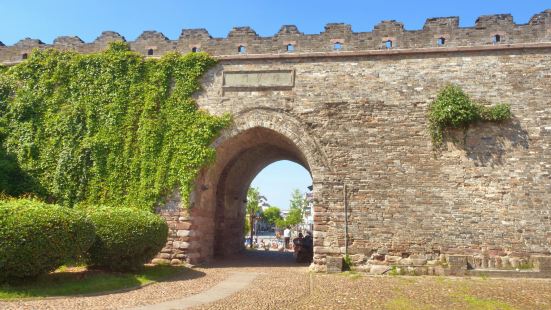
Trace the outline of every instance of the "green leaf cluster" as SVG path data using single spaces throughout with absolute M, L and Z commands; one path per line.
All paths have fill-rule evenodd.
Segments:
M 89 265 L 116 271 L 125 271 L 141 269 L 145 263 L 151 260 L 166 244 L 168 233 L 168 227 L 166 221 L 159 216 L 148 211 L 125 207 L 114 208 L 98 206 L 96 207 L 86 207 L 85 211 L 95 226 L 95 240 L 88 251 L 87 257 Z
M 129 50 L 127 43 L 113 43 L 104 53 L 86 54 L 51 49 L 34 51 L 27 60 L 8 69 L 0 69 L 0 149 L 6 149 L 2 157 L 14 156 L 19 168 L 34 179 L 43 187 L 47 199 L 63 205 L 73 206 L 78 203 L 117 206 L 137 206 L 149 210 L 173 190 L 179 187 L 184 198 L 188 196 L 198 170 L 214 159 L 215 151 L 209 144 L 230 121 L 228 116 L 216 117 L 198 109 L 191 95 L 200 88 L 199 79 L 205 71 L 215 64 L 215 60 L 203 52 L 184 55 L 169 53 L 158 59 L 147 59 Z M 0 186 L 0 192 L 10 192 Z
M 478 121 L 491 121 L 496 122 L 505 120 L 511 118 L 511 112 L 509 104 L 498 104 L 490 107 L 474 102 L 458 85 L 446 85 L 439 93 L 434 101 L 430 104 L 428 117 L 429 121 L 429 129 L 434 148 L 438 148 L 442 146 L 444 132 L 449 128 L 466 128 L 471 124 Z
M 0 281 L 18 278 L 34 277 L 47 272 L 54 270 L 69 260 L 79 258 L 91 246 L 95 236 L 94 224 L 81 212 L 65 207 L 43 203 L 36 200 L 24 199 L 0 200 Z
M 282 220 L 281 211 L 278 207 L 275 206 L 271 206 L 266 209 L 263 213 L 263 218 L 265 219 L 268 224 L 273 225 Z
M 292 227 L 302 223 L 303 219 L 304 209 L 308 204 L 307 200 L 301 193 L 299 189 L 294 189 L 291 196 L 289 207 L 289 211 L 285 219 L 281 218 L 276 220 L 275 223 L 278 228 Z

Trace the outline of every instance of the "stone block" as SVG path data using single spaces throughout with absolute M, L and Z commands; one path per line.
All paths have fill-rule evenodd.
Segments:
M 369 260 L 368 259 L 367 264 L 374 265 L 388 265 L 388 262 L 379 260 Z
M 327 273 L 337 273 L 342 272 L 343 266 L 343 260 L 341 256 L 327 256 L 326 259 Z
M 391 270 L 391 268 L 390 266 L 380 265 L 375 265 L 371 266 L 369 273 L 375 275 L 381 275 L 386 273 Z
M 519 266 L 520 260 L 519 258 L 515 257 L 511 257 L 509 260 L 510 266 L 513 268 L 517 268 Z
M 532 256 L 531 259 L 534 265 L 535 269 L 541 272 L 551 272 L 551 256 Z
M 501 268 L 505 269 L 510 268 L 511 268 L 509 257 L 505 256 L 501 257 Z
M 450 255 L 449 254 L 448 259 L 449 270 L 452 275 L 462 275 L 466 273 L 468 261 L 467 263 L 467 255 Z
M 179 237 L 188 237 L 192 236 L 192 231 L 188 230 L 178 230 L 176 234 Z
M 191 227 L 191 223 L 189 222 L 179 222 L 175 224 L 175 228 L 179 230 L 189 230 Z
M 395 264 L 399 263 L 402 259 L 403 258 L 399 256 L 395 256 L 387 255 L 385 257 L 385 261 L 390 264 Z
M 354 269 L 355 271 L 369 273 L 371 268 L 371 265 L 369 265 L 365 264 L 367 265 L 363 265 L 355 266 Z
M 423 257 L 416 256 L 414 257 L 409 257 L 409 258 L 411 261 L 412 265 L 417 266 L 422 266 L 427 264 L 427 259 Z
M 366 258 L 364 254 L 353 254 L 355 255 L 350 255 L 351 262 L 355 265 L 358 265 L 363 263 L 364 261 L 365 263 Z
M 442 266 L 434 266 L 433 273 L 434 275 L 439 276 L 443 276 L 447 275 L 446 268 L 445 268 Z
M 170 261 L 171 266 L 172 265 L 181 265 L 182 263 L 183 262 L 179 259 L 175 259 L 177 258 L 173 259 Z
M 151 261 L 152 264 L 161 265 L 166 265 L 170 264 L 170 260 L 166 259 L 158 258 L 156 258 Z
M 408 258 L 401 259 L 400 261 L 400 265 L 406 266 L 410 266 L 414 264 L 413 263 L 412 259 L 408 257 Z
M 309 266 L 309 270 L 313 272 L 320 272 L 318 273 L 328 272 L 327 265 L 323 264 L 325 265 L 316 264 L 312 264 Z

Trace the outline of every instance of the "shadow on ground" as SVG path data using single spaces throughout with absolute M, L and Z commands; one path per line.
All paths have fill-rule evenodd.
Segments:
M 309 263 L 296 263 L 292 252 L 263 251 L 251 250 L 246 250 L 241 253 L 229 256 L 219 257 L 201 267 L 209 268 L 210 267 L 214 268 L 227 267 L 308 267 Z
M 198 279 L 206 275 L 205 273 L 200 271 L 181 266 L 146 266 L 143 270 L 133 273 L 108 272 L 103 270 L 59 271 L 40 276 L 39 278 L 13 281 L 9 284 L 5 283 L 0 286 L 0 300 L 5 300 L 35 297 L 78 296 L 92 296 L 113 294 L 135 290 L 147 283 L 162 282 L 173 282 Z

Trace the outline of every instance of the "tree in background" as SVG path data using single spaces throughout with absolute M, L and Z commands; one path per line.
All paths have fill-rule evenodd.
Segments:
M 277 221 L 282 219 L 281 212 L 281 211 L 277 206 L 272 206 L 268 208 L 263 212 L 263 217 L 268 224 L 272 225 L 276 225 Z
M 291 199 L 290 202 L 290 210 L 297 209 L 303 210 L 307 205 L 308 204 L 307 200 L 304 196 L 299 190 L 300 189 L 294 189 L 292 193 Z
M 260 200 L 260 193 L 258 188 L 250 187 L 247 194 L 246 211 L 246 221 L 248 218 L 248 223 L 250 234 L 250 246 L 252 249 L 253 243 L 253 238 L 254 218 L 260 213 L 261 209 L 260 204 L 259 206 Z M 247 226 L 247 222 L 246 224 L 245 228 Z
M 295 227 L 301 223 L 303 219 L 303 215 L 304 209 L 308 203 L 305 197 L 301 193 L 298 189 L 294 189 L 291 197 L 290 204 L 290 209 L 288 214 L 285 219 L 280 219 L 275 222 L 277 227 L 282 229 L 289 226 Z
M 290 226 L 294 227 L 302 222 L 303 210 L 302 208 L 294 207 L 295 208 L 291 208 L 285 220 L 285 221 L 287 225 L 285 226 Z

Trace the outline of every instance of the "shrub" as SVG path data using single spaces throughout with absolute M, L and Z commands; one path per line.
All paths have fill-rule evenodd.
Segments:
M 90 207 L 85 210 L 93 222 L 96 230 L 96 237 L 95 241 L 88 251 L 88 259 L 91 266 L 117 271 L 125 271 L 136 270 L 142 267 L 144 263 L 150 261 L 166 244 L 168 232 L 168 227 L 164 219 L 159 216 L 147 211 L 126 207 Z
M 429 129 L 434 147 L 438 148 L 442 145 L 444 131 L 448 128 L 466 128 L 472 123 L 479 121 L 491 121 L 495 122 L 509 119 L 511 116 L 510 106 L 506 104 L 499 104 L 489 107 L 483 105 L 472 101 L 470 97 L 457 85 L 446 85 L 439 93 L 434 101 L 430 104 L 428 117 L 429 121 Z
M 95 236 L 93 223 L 81 212 L 56 205 L 47 204 L 36 200 L 25 199 L 0 200 L 0 281 L 13 278 L 19 278 L 34 277 L 56 269 L 70 259 L 74 259 L 83 254 L 91 245 Z

